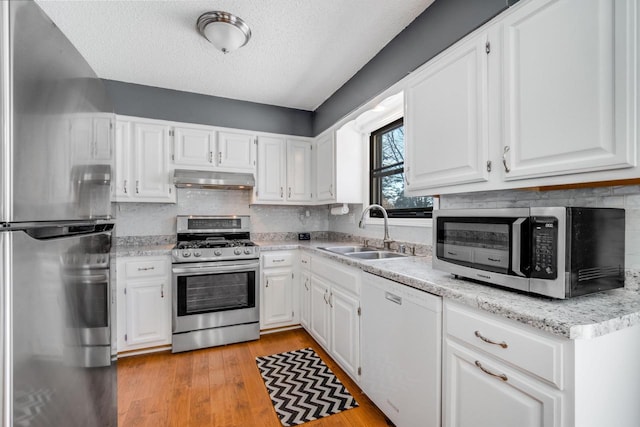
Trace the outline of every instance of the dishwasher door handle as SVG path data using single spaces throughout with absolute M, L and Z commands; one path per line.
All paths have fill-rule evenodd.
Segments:
M 402 299 L 401 297 L 396 295 L 389 292 L 385 292 L 385 297 L 386 299 L 399 305 L 402 305 Z

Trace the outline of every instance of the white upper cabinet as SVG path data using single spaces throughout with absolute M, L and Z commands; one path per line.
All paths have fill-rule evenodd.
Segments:
M 287 142 L 287 171 L 286 175 L 287 179 L 287 194 L 286 196 L 288 201 L 309 201 L 311 198 L 311 169 L 312 171 L 311 157 L 312 145 L 308 141 L 288 139 Z
M 116 170 L 115 201 L 128 202 L 154 202 L 175 203 L 175 189 L 172 182 L 172 173 L 169 166 L 170 150 L 170 127 L 158 121 L 127 120 L 123 118 L 118 118 L 116 126 Z
M 333 132 L 329 132 L 317 140 L 315 144 L 316 146 L 316 200 L 319 202 L 334 202 L 336 198 L 335 193 L 336 182 L 335 181 L 335 160 L 336 162 L 334 136 Z
M 216 135 L 214 131 L 210 129 L 183 127 L 176 126 L 173 131 L 174 141 L 174 154 L 173 159 L 176 166 L 182 168 L 196 167 L 203 168 L 209 168 L 214 166 L 215 139 Z
M 246 133 L 221 131 L 214 127 L 195 125 L 174 125 L 172 131 L 174 142 L 173 164 L 177 168 L 210 170 L 236 172 L 254 172 L 256 159 L 256 138 L 254 134 Z
M 316 153 L 314 161 L 315 173 L 316 201 L 320 203 L 362 203 L 363 191 L 363 146 L 363 132 L 355 128 L 354 120 L 337 129 L 332 129 L 318 136 L 315 141 Z
M 170 148 L 169 141 L 169 128 L 163 125 L 146 123 L 133 123 L 133 153 L 134 165 L 133 172 L 135 196 L 139 198 L 162 199 L 171 199 L 172 191 L 168 164 Z
M 406 97 L 405 118 L 406 139 L 405 167 L 406 185 L 409 192 L 421 189 L 435 188 L 440 186 L 481 181 L 487 181 L 489 174 L 487 164 L 489 160 L 488 117 L 487 36 L 483 33 L 455 47 L 420 73 L 418 77 L 409 83 Z
M 520 2 L 479 30 L 436 57 L 407 80 L 405 113 L 407 186 L 413 195 L 440 194 L 604 181 L 637 177 L 638 69 L 638 0 L 530 0 Z
M 258 138 L 258 157 L 259 163 L 257 169 L 257 181 L 255 189 L 256 200 L 264 201 L 284 201 L 284 196 L 286 154 L 284 140 L 280 138 L 264 137 Z
M 505 174 L 506 180 L 630 167 L 635 164 L 635 146 L 633 126 L 637 119 L 629 116 L 635 82 L 630 82 L 625 70 L 632 66 L 634 52 L 629 51 L 632 26 L 628 26 L 629 16 L 633 14 L 632 1 L 604 0 L 545 0 L 528 3 L 500 22 L 503 42 L 502 56 L 503 70 L 502 86 L 504 137 L 504 147 L 508 170 Z
M 106 118 L 97 113 L 96 115 L 79 115 L 69 120 L 69 134 L 75 162 L 98 163 L 110 163 L 113 157 L 112 114 L 105 114 Z
M 255 135 L 243 133 L 218 132 L 218 153 L 217 164 L 219 168 L 227 170 L 243 170 L 253 172 L 256 167 L 256 149 L 257 139 Z
M 302 139 L 287 139 L 283 137 L 272 137 L 260 136 L 257 143 L 258 149 L 257 182 L 254 192 L 256 202 L 307 203 L 311 201 L 312 197 L 311 187 L 312 145 L 310 141 Z

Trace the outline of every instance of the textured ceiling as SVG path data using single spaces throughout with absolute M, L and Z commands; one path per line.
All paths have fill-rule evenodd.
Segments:
M 36 0 L 39 4 L 73 43 L 101 78 L 307 110 L 314 110 L 347 81 L 392 39 L 431 4 L 433 0 L 246 0 L 182 1 L 141 0 L 137 1 L 95 0 L 72 1 L 64 0 Z M 251 26 L 252 38 L 245 47 L 225 55 L 218 51 L 196 32 L 195 23 L 200 14 L 213 10 L 227 11 L 240 17 Z

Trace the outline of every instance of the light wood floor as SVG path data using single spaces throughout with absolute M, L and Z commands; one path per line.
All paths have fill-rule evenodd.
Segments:
M 303 329 L 265 335 L 256 341 L 175 354 L 167 352 L 125 358 L 118 361 L 118 415 L 120 427 L 141 426 L 240 426 L 245 427 L 256 426 L 281 427 L 255 362 L 255 357 L 267 355 L 309 347 L 313 348 L 357 400 L 359 407 L 304 424 L 309 427 L 328 426 L 362 426 L 373 427 L 390 425 L 382 414 L 353 382 Z

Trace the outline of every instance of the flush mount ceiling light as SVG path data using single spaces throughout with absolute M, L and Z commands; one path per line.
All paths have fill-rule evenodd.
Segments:
M 248 25 L 240 18 L 230 13 L 218 11 L 204 13 L 197 19 L 197 28 L 200 34 L 204 37 L 218 49 L 225 53 L 233 51 L 245 45 L 251 37 L 251 31 Z

